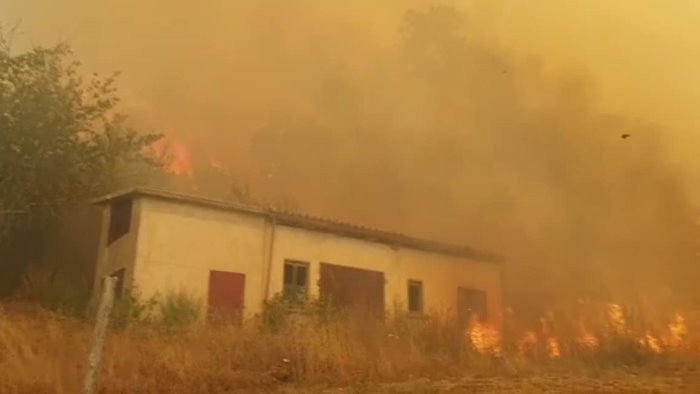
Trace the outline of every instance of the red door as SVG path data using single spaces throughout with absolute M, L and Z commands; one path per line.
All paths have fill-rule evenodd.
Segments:
M 240 321 L 244 305 L 245 274 L 221 271 L 210 271 L 209 280 L 208 305 L 210 312 L 210 316 L 214 315 Z
M 381 272 L 336 265 L 320 263 L 320 280 L 319 284 L 321 299 L 328 301 L 340 308 L 351 310 L 355 313 L 367 313 L 372 316 L 382 317 L 384 313 L 384 274 Z

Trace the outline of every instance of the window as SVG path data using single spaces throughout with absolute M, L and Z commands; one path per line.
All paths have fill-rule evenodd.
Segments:
M 413 280 L 408 280 L 408 308 L 409 312 L 418 313 L 423 313 L 423 297 L 422 282 Z
M 308 281 L 309 263 L 287 260 L 284 264 L 284 282 L 283 293 L 284 299 L 293 304 L 298 304 L 302 303 L 306 300 L 308 285 Z
M 119 201 L 112 204 L 110 211 L 110 217 L 108 239 L 108 245 L 112 243 L 130 231 L 132 208 L 132 203 L 131 199 L 126 201 Z

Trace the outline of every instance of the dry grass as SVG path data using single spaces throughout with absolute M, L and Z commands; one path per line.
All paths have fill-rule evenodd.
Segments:
M 196 326 L 174 329 L 152 324 L 140 324 L 110 331 L 99 381 L 102 393 L 203 393 L 292 391 L 349 386 L 356 392 L 439 392 L 451 390 L 455 392 L 507 392 L 508 382 L 522 382 L 545 388 L 548 376 L 556 376 L 550 381 L 562 381 L 557 376 L 577 376 L 589 382 L 591 374 L 614 370 L 577 360 L 535 361 L 508 355 L 497 358 L 478 354 L 471 349 L 464 337 L 449 321 L 437 318 L 422 320 L 403 318 L 387 326 L 356 319 L 339 319 L 322 323 L 312 318 L 290 320 L 276 332 L 254 324 L 243 327 L 224 326 L 208 327 Z M 0 306 L 0 393 L 75 393 L 81 391 L 92 327 L 84 321 L 21 305 Z M 660 365 L 670 365 L 668 360 L 655 359 L 639 369 L 660 371 Z M 357 385 L 359 381 L 368 384 L 392 384 L 384 386 Z M 431 381 L 416 381 L 416 377 L 430 377 Z M 642 382 L 638 371 L 632 380 Z M 486 391 L 476 391 L 480 386 Z
M 156 325 L 135 325 L 122 330 L 112 330 L 108 338 L 100 381 L 106 392 L 128 392 L 137 386 L 140 392 L 225 392 L 240 388 L 272 389 L 286 382 L 301 384 L 348 384 L 359 381 L 400 380 L 412 374 L 442 375 L 456 367 L 454 349 L 437 343 L 432 350 L 420 342 L 421 332 L 407 340 L 391 335 L 380 325 L 332 322 L 323 324 L 305 319 L 288 322 L 280 332 L 274 333 L 255 325 L 206 327 L 196 326 L 172 330 Z M 37 309 L 20 311 L 5 307 L 0 316 L 0 392 L 28 392 L 74 393 L 79 389 L 84 373 L 91 333 L 89 324 Z

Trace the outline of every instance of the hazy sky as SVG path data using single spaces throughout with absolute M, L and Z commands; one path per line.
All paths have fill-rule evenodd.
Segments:
M 691 0 L 616 0 L 552 1 L 501 1 L 499 12 L 494 12 L 490 30 L 505 45 L 536 54 L 555 64 L 568 64 L 588 70 L 595 78 L 604 104 L 614 109 L 622 109 L 633 115 L 652 119 L 671 129 L 669 133 L 688 149 L 685 154 L 698 156 L 700 137 L 700 116 L 696 108 L 700 102 L 700 31 L 700 2 Z
M 267 118 L 266 108 L 272 100 L 293 100 L 279 85 L 285 83 L 283 74 L 275 71 L 282 66 L 273 59 L 265 63 L 251 59 L 251 44 L 261 40 L 262 54 L 268 35 L 284 36 L 292 32 L 303 31 L 325 44 L 336 45 L 347 59 L 369 56 L 393 40 L 402 17 L 408 8 L 436 3 L 457 4 L 467 11 L 472 24 L 489 40 L 525 56 L 535 56 L 548 68 L 582 70 L 591 76 L 589 83 L 595 86 L 598 106 L 658 123 L 665 131 L 665 137 L 677 149 L 675 158 L 687 172 L 688 185 L 699 190 L 700 162 L 700 115 L 697 110 L 700 95 L 700 2 L 692 0 L 547 0 L 515 1 L 497 0 L 411 1 L 333 2 L 305 1 L 296 6 L 284 1 L 235 2 L 216 0 L 195 3 L 179 0 L 104 0 L 0 0 L 0 20 L 9 25 L 21 21 L 20 42 L 49 44 L 59 39 L 69 40 L 88 69 L 103 71 L 119 70 L 123 72 L 121 87 L 129 105 L 137 107 L 152 127 L 182 134 L 202 133 L 193 129 L 215 129 L 230 126 L 235 118 L 236 130 L 221 138 L 233 141 Z M 265 78 L 228 78 L 226 74 L 265 75 Z M 283 76 L 277 80 L 266 76 L 278 73 Z M 371 40 L 372 46 L 363 45 L 365 40 Z M 226 78 L 236 83 L 220 83 Z
M 604 268 L 617 260 L 620 277 L 629 278 L 631 268 L 645 259 L 662 273 L 677 246 L 670 241 L 689 234 L 687 228 L 676 227 L 687 215 L 685 194 L 674 189 L 677 183 L 689 187 L 694 206 L 700 206 L 700 113 L 700 0 L 451 0 L 435 1 L 407 0 L 358 1 L 296 0 L 203 1 L 165 0 L 0 0 L 0 21 L 10 25 L 21 21 L 18 46 L 69 41 L 88 71 L 122 71 L 120 93 L 138 125 L 172 134 L 189 146 L 245 174 L 253 136 L 270 123 L 283 134 L 268 133 L 269 157 L 297 170 L 276 186 L 325 213 L 363 222 L 388 223 L 411 232 L 429 227 L 481 245 L 508 232 L 509 236 L 492 243 L 515 252 L 530 253 L 529 260 L 583 266 L 580 261 Z M 397 49 L 406 11 L 442 3 L 457 5 L 467 14 L 470 38 L 487 50 L 471 46 L 465 66 L 434 82 L 448 104 L 442 107 L 421 94 L 420 79 L 400 75 L 404 60 Z M 569 113 L 568 103 L 550 105 L 549 119 L 524 110 L 523 97 L 510 97 L 516 84 L 533 82 L 526 94 L 548 96 L 547 89 L 564 86 L 558 78 L 579 73 L 596 109 Z M 472 114 L 448 113 L 453 92 L 476 110 Z M 671 148 L 675 168 L 665 166 L 666 156 L 653 149 L 660 136 Z M 513 64 L 512 78 L 490 68 Z M 620 116 L 609 123 L 596 116 L 602 111 Z M 633 135 L 623 142 L 618 136 L 617 126 Z M 573 98 L 573 105 L 589 106 L 588 98 Z M 532 78 L 524 64 L 540 64 Z M 678 255 L 695 257 L 693 246 Z M 458 164 L 440 162 L 452 154 Z M 650 121 L 658 127 L 637 130 Z M 639 248 L 657 242 L 658 250 Z M 427 26 L 427 36 L 441 29 Z M 294 137 L 283 135 L 288 128 L 297 133 Z M 498 215 L 507 223 L 499 228 Z M 335 183 L 322 180 L 330 174 Z M 629 246 L 617 247 L 624 238 Z
M 693 0 L 533 0 L 529 1 L 483 0 L 457 0 L 452 2 L 470 10 L 471 20 L 502 45 L 514 48 L 524 54 L 533 54 L 552 66 L 569 66 L 589 71 L 595 78 L 602 103 L 614 109 L 619 109 L 663 123 L 675 139 L 691 153 L 700 141 L 698 105 L 700 98 L 700 2 Z M 254 7 L 228 5 L 228 1 L 209 1 L 194 3 L 180 0 L 121 1 L 53 0 L 0 0 L 0 18 L 6 25 L 22 20 L 23 37 L 38 43 L 47 43 L 60 38 L 68 39 L 89 66 L 125 71 L 125 88 L 138 92 L 150 89 L 146 81 L 155 73 L 169 71 L 159 69 L 163 64 L 156 59 L 144 58 L 147 49 L 169 52 L 166 61 L 194 62 L 196 57 L 212 53 L 185 53 L 202 38 L 222 34 L 247 34 L 237 23 L 237 15 L 226 16 L 227 12 L 251 12 Z M 372 5 L 326 6 L 308 10 L 308 14 L 344 14 L 347 23 L 362 24 L 377 35 L 392 34 L 403 11 L 411 5 L 441 2 L 415 1 L 358 2 Z M 182 40 L 183 53 L 174 56 L 174 40 Z M 269 18 L 260 24 L 275 24 Z M 283 1 L 276 4 L 284 8 Z

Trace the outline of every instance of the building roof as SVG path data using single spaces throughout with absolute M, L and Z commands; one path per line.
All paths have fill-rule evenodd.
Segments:
M 495 263 L 503 261 L 501 256 L 469 247 L 444 243 L 436 241 L 418 238 L 398 233 L 380 230 L 334 220 L 260 206 L 226 201 L 195 196 L 147 188 L 136 188 L 105 195 L 92 202 L 97 205 L 104 205 L 119 201 L 130 200 L 143 197 L 197 206 L 269 217 L 279 224 L 291 227 L 301 228 L 375 242 L 453 256 Z

